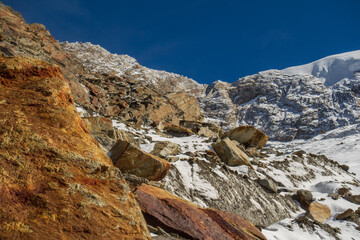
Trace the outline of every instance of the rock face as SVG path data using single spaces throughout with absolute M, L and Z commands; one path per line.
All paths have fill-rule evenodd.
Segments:
M 0 126 L 0 239 L 76 239 L 80 238 L 91 239 L 99 239 L 105 237 L 109 239 L 151 239 L 139 207 L 120 171 L 113 166 L 110 159 L 102 152 L 97 143 L 90 135 L 76 110 L 69 86 L 63 77 L 58 67 L 34 59 L 15 57 L 11 58 L 0 58 L 0 97 L 1 101 Z
M 262 148 L 266 143 L 268 139 L 268 136 L 264 133 L 254 127 L 250 126 L 241 126 L 236 128 L 235 128 L 225 133 L 225 137 L 226 136 L 232 140 L 234 140 L 246 146 L 247 147 L 251 147 Z
M 183 237 L 194 239 L 240 239 L 266 239 L 264 235 L 253 225 L 242 218 L 236 215 L 209 208 L 205 209 L 199 207 L 183 199 L 177 197 L 168 192 L 158 188 L 147 185 L 143 185 L 137 189 L 136 193 L 140 206 L 146 217 L 148 224 L 157 226 L 158 225 L 170 232 L 174 232 Z
M 331 214 L 330 208 L 325 205 L 322 204 L 317 202 L 312 202 L 309 206 L 307 214 L 312 218 L 317 221 L 322 222 L 329 218 L 330 218 Z
M 146 178 L 149 180 L 157 181 L 163 179 L 169 170 L 171 166 L 167 161 L 156 156 L 145 152 L 141 150 L 132 144 L 126 141 L 119 140 L 113 147 L 110 151 L 112 160 L 115 166 L 119 168 L 120 170 L 137 176 Z
M 218 142 L 212 144 L 212 146 L 222 161 L 231 166 L 246 165 L 252 167 L 251 163 L 250 163 L 247 155 L 241 150 L 237 147 L 235 143 L 234 143 L 228 138 L 226 138 Z

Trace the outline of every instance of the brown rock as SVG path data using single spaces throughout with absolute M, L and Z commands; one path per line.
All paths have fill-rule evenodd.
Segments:
M 313 197 L 311 192 L 307 190 L 297 190 L 296 196 L 296 200 L 300 203 L 303 208 L 307 209 L 312 201 L 313 201 Z
M 181 152 L 181 148 L 178 144 L 167 141 L 163 142 L 157 142 L 154 147 L 153 151 L 150 153 L 152 154 L 162 158 L 165 158 L 170 155 L 176 155 L 180 153 Z
M 248 147 L 255 146 L 253 147 L 261 148 L 265 145 L 268 139 L 268 137 L 266 134 L 252 126 L 241 126 L 236 128 L 235 128 L 225 133 L 225 136 L 231 139 L 231 140 L 235 140 L 240 143 Z
M 195 97 L 190 96 L 183 92 L 179 92 L 177 93 L 171 93 L 166 95 L 166 96 L 177 108 L 183 112 L 183 117 L 182 115 L 183 120 L 194 121 L 203 121 L 204 117 L 201 113 L 201 109 Z
M 101 116 L 96 116 L 94 117 L 84 117 L 83 120 L 87 125 L 89 129 L 91 134 L 95 134 L 103 132 L 105 132 L 113 130 L 113 127 L 112 120 Z
M 164 190 L 148 185 L 143 185 L 136 190 L 137 199 L 148 223 L 153 226 L 159 226 L 167 232 L 175 233 L 185 238 L 196 239 L 222 240 L 229 239 L 267 239 L 256 227 L 239 216 L 213 209 L 203 209 L 192 203 L 178 197 Z
M 344 220 L 351 217 L 355 215 L 355 213 L 353 209 L 348 209 L 342 213 L 337 215 L 336 219 L 339 220 Z
M 320 222 L 322 222 L 329 218 L 330 218 L 331 214 L 330 208 L 325 205 L 322 204 L 317 202 L 314 202 L 310 203 L 307 214 L 312 218 L 317 221 Z
M 181 120 L 180 122 L 180 126 L 181 126 L 191 129 L 191 131 L 201 136 L 210 137 L 217 137 L 221 135 L 222 134 L 222 130 L 220 126 L 217 125 L 212 123 L 208 123 L 195 121 L 191 121 Z
M 350 189 L 348 188 L 343 187 L 338 189 L 338 194 L 342 196 L 346 195 L 350 193 Z
M 0 58 L 0 99 L 5 101 L 0 107 L 0 239 L 98 239 L 104 238 L 113 239 L 151 239 L 139 207 L 120 171 L 113 166 L 110 159 L 100 150 L 96 141 L 91 137 L 76 110 L 69 86 L 63 77 L 58 67 L 35 59 L 14 57 L 15 58 Z M 4 14 L 4 10 L 0 8 L 0 16 Z
M 132 144 L 126 141 L 119 140 L 113 147 L 110 151 L 112 160 L 115 166 L 119 168 L 120 170 L 137 176 L 146 178 L 149 180 L 158 181 L 164 178 L 168 172 L 171 166 L 167 161 L 156 156 L 145 152 L 138 148 Z
M 360 204 L 360 195 L 356 195 L 346 194 L 347 195 L 343 196 L 345 199 L 355 204 Z
M 175 125 L 172 125 L 164 127 L 164 130 L 169 134 L 177 137 L 188 136 L 193 135 L 193 133 L 190 129 L 183 127 Z
M 228 165 L 233 166 L 243 165 L 247 165 L 253 168 L 251 164 L 248 159 L 248 156 L 235 145 L 230 139 L 226 138 L 218 142 L 212 144 L 212 146 L 217 154 L 223 162 L 224 162 Z

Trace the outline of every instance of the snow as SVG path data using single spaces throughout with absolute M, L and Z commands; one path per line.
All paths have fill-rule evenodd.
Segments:
M 286 68 L 282 71 L 286 74 L 293 75 L 312 75 L 319 78 L 323 79 L 326 86 L 332 85 L 338 82 L 343 79 L 348 78 L 348 79 L 352 78 L 355 72 L 360 71 L 360 50 L 356 51 L 348 52 L 345 53 L 329 56 L 313 62 L 308 64 Z

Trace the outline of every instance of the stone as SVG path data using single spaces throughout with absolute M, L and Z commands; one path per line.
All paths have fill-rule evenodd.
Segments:
M 277 186 L 272 180 L 268 179 L 258 179 L 257 181 L 259 185 L 260 185 L 267 190 L 273 193 L 277 193 L 278 189 L 277 190 Z
M 113 130 L 113 127 L 112 120 L 101 116 L 96 116 L 94 117 L 84 117 L 83 120 L 87 125 L 89 129 L 91 134 L 95 134 L 103 132 L 105 132 Z
M 134 145 L 126 141 L 119 140 L 115 144 L 110 151 L 110 156 L 115 166 L 119 168 L 120 170 L 137 176 L 146 178 L 149 180 L 158 181 L 164 178 L 169 170 L 171 166 L 169 162 L 163 159 L 151 154 L 145 152 L 140 149 Z
M 349 170 L 349 166 L 344 164 L 339 166 L 345 171 L 348 172 Z
M 349 218 L 355 215 L 355 211 L 352 209 L 348 209 L 342 213 L 337 215 L 336 218 L 338 220 L 344 220 Z
M 348 188 L 343 187 L 338 189 L 338 194 L 342 196 L 344 196 L 350 193 L 350 189 Z
M 252 168 L 253 168 L 250 162 L 249 161 L 248 156 L 235 145 L 229 138 L 226 138 L 218 142 L 212 144 L 212 146 L 215 151 L 222 161 L 228 165 L 233 166 L 246 165 Z
M 312 201 L 313 201 L 313 197 L 311 192 L 308 190 L 297 190 L 296 196 L 296 200 L 301 204 L 303 208 L 307 209 Z
M 181 152 L 181 148 L 178 144 L 170 142 L 171 141 L 165 141 L 163 142 L 159 142 L 155 143 L 154 148 L 151 152 L 151 154 L 155 155 L 162 158 L 165 158 L 170 155 L 176 155 L 180 153 Z
M 355 204 L 359 204 L 360 206 L 360 195 L 354 195 L 348 194 L 342 197 L 346 198 L 345 199 Z
M 191 129 L 194 133 L 199 135 L 202 136 L 211 138 L 212 137 L 217 137 L 223 134 L 221 127 L 213 123 L 205 122 L 192 121 L 180 120 L 180 126 L 182 126 Z
M 337 193 L 330 193 L 329 192 L 328 197 L 330 197 L 334 200 L 338 200 L 340 197 L 341 196 Z
M 193 135 L 193 133 L 190 129 L 183 127 L 175 125 L 172 125 L 164 127 L 164 130 L 169 134 L 176 137 L 181 137 Z
M 327 206 L 323 204 L 316 202 L 311 202 L 308 208 L 307 215 L 313 219 L 317 221 L 322 223 L 323 222 L 329 218 L 330 218 L 331 214 L 330 208 Z
M 183 117 L 182 115 L 183 120 L 194 121 L 203 121 L 204 118 L 201 112 L 201 109 L 198 102 L 196 98 L 192 96 L 190 96 L 184 92 L 180 92 L 176 93 L 170 93 L 166 95 L 170 102 L 174 104 L 174 106 L 183 112 Z
M 110 159 L 101 150 L 98 143 L 91 135 L 77 112 L 68 83 L 63 76 L 59 67 L 36 59 L 16 57 L 0 58 L 0 100 L 6 100 L 6 104 L 1 104 L 0 120 L 0 238 L 5 239 L 92 239 L 100 239 L 106 232 L 108 237 L 119 239 L 151 239 L 139 206 L 127 183 L 118 169 L 114 167 Z M 0 17 L 9 14 L 0 2 Z
M 189 239 L 237 239 L 266 239 L 264 235 L 256 227 L 239 216 L 232 214 L 209 208 L 202 208 L 184 199 L 178 197 L 162 189 L 144 184 L 137 189 L 135 193 L 140 206 L 149 225 L 155 226 L 160 225 L 168 233 L 175 233 L 182 237 Z
M 268 139 L 268 137 L 266 134 L 252 126 L 240 126 L 238 127 L 233 129 L 225 133 L 224 135 L 232 140 L 235 140 L 241 144 L 245 145 L 247 147 L 253 147 L 262 148 L 266 143 Z

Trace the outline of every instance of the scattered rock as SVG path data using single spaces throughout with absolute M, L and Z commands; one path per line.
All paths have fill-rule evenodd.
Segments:
M 296 200 L 301 204 L 303 208 L 307 209 L 312 201 L 313 201 L 313 197 L 311 192 L 307 190 L 297 190 L 296 196 Z
M 241 144 L 245 145 L 247 147 L 253 147 L 262 148 L 266 143 L 268 139 L 268 137 L 266 134 L 252 126 L 241 126 L 236 128 L 235 128 L 225 133 L 225 136 L 230 138 L 231 140 L 235 140 Z
M 264 188 L 273 193 L 277 193 L 278 189 L 277 190 L 277 186 L 272 180 L 268 179 L 258 179 L 257 181 L 259 185 L 260 185 Z
M 211 138 L 216 137 L 217 137 L 223 134 L 221 127 L 218 126 L 218 125 L 211 123 L 200 122 L 194 121 L 189 121 L 181 120 L 180 122 L 180 126 L 181 126 L 191 129 L 191 131 L 198 135 Z
M 193 135 L 193 132 L 189 129 L 184 127 L 173 125 L 168 126 L 164 127 L 164 129 L 166 132 L 166 133 L 176 137 L 181 137 Z
M 346 198 L 345 199 L 355 204 L 359 204 L 360 206 L 360 195 L 354 195 L 348 194 L 342 197 Z
M 311 217 L 313 219 L 317 221 L 322 223 L 323 222 L 331 216 L 331 212 L 329 207 L 323 204 L 316 202 L 311 202 L 308 208 L 307 215 Z
M 349 188 L 345 188 L 343 187 L 338 189 L 338 194 L 342 196 L 344 196 L 350 193 L 350 189 Z
M 329 192 L 328 197 L 330 197 L 334 200 L 338 200 L 340 197 L 341 196 L 337 193 L 330 193 Z
M 253 168 L 251 164 L 248 159 L 248 156 L 235 145 L 229 138 L 226 138 L 218 142 L 212 144 L 212 146 L 215 151 L 222 161 L 228 165 L 232 166 L 245 165 L 249 166 L 249 167 Z
M 154 147 L 153 151 L 150 153 L 159 157 L 165 158 L 170 155 L 176 155 L 180 153 L 181 152 L 181 148 L 178 144 L 170 142 L 171 141 L 166 141 L 162 142 L 157 142 Z
M 337 215 L 336 218 L 338 220 L 344 220 L 349 218 L 355 215 L 355 213 L 353 209 L 348 209 L 342 213 Z
M 115 166 L 119 168 L 120 170 L 137 176 L 146 178 L 149 180 L 158 181 L 165 177 L 171 166 L 167 161 L 151 154 L 145 152 L 141 150 L 137 147 L 130 143 L 126 141 L 119 140 L 113 147 L 110 151 L 111 158 Z
M 339 166 L 345 171 L 348 172 L 349 170 L 349 166 L 344 164 Z
M 207 209 L 201 208 L 194 204 L 178 197 L 164 190 L 148 185 L 142 185 L 135 193 L 140 206 L 148 223 L 153 226 L 159 226 L 169 233 L 173 232 L 184 238 L 197 239 L 212 239 L 216 240 L 221 239 L 266 239 L 264 235 L 253 225 L 237 215 L 232 214 L 209 208 Z

